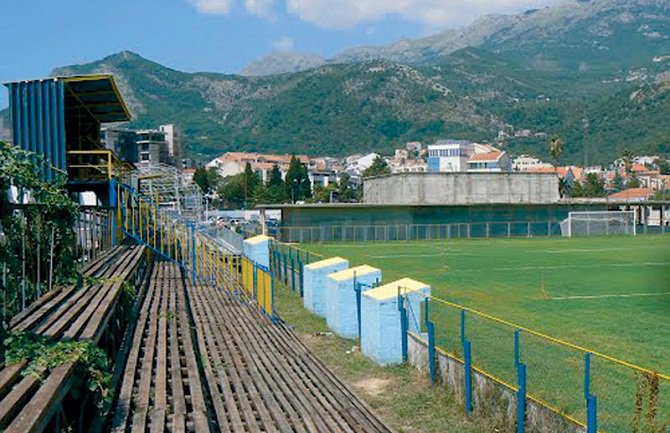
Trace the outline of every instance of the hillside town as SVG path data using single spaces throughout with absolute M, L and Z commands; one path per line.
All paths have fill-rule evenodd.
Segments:
M 667 160 L 659 156 L 625 154 L 608 165 L 583 166 L 552 164 L 531 155 L 520 155 L 512 158 L 507 152 L 488 144 L 481 144 L 463 140 L 453 140 L 445 139 L 426 146 L 418 142 L 409 142 L 402 148 L 396 149 L 393 155 L 381 155 L 377 153 L 357 154 L 341 158 L 294 155 L 306 169 L 310 185 L 313 190 L 339 184 L 344 175 L 352 185 L 360 185 L 365 177 L 383 174 L 446 172 L 486 173 L 507 172 L 536 173 L 555 173 L 560 178 L 561 194 L 564 198 L 575 197 L 608 197 L 633 201 L 647 200 L 670 189 L 670 165 Z M 285 180 L 293 156 L 242 152 L 227 152 L 207 163 L 204 168 L 215 172 L 224 180 L 244 173 L 248 165 L 263 183 L 267 183 L 275 165 Z M 185 176 L 190 176 L 195 173 L 195 168 L 184 169 Z M 381 170 L 372 169 L 376 161 L 382 164 Z

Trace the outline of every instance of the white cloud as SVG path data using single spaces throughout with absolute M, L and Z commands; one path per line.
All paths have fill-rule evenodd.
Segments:
M 188 0 L 200 12 L 210 14 L 227 14 L 230 10 L 233 0 Z
M 510 13 L 525 9 L 542 7 L 557 0 L 497 0 L 493 2 L 489 0 L 286 0 L 288 12 L 297 16 L 304 21 L 310 22 L 322 27 L 335 28 L 344 28 L 353 26 L 361 23 L 377 21 L 387 15 L 397 15 L 404 19 L 430 26 L 455 26 L 464 24 L 483 14 L 496 13 Z
M 532 8 L 539 8 L 562 0 L 393 0 L 221 0 L 188 0 L 199 12 L 213 14 L 228 14 L 236 1 L 241 1 L 248 13 L 274 20 L 273 6 L 280 2 L 285 5 L 286 11 L 304 21 L 324 28 L 346 28 L 365 23 L 373 23 L 382 19 L 388 15 L 396 15 L 402 19 L 435 28 L 450 26 L 461 26 L 482 15 L 494 13 L 512 13 Z
M 278 51 L 292 51 L 294 47 L 294 41 L 291 37 L 285 36 L 278 39 L 273 42 L 273 47 Z
M 244 4 L 247 11 L 251 13 L 259 16 L 273 19 L 274 15 L 272 11 L 272 7 L 274 4 L 274 0 L 244 0 Z

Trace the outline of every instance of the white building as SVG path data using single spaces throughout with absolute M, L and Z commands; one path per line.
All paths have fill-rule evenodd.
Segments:
M 521 155 L 512 160 L 512 167 L 513 171 L 524 172 L 540 168 L 553 168 L 553 164 L 546 163 L 537 158 L 533 157 L 529 155 Z
M 431 172 L 463 172 L 467 170 L 467 162 L 469 158 L 475 151 L 475 144 L 469 141 L 457 140 L 441 140 L 432 145 L 428 145 L 428 152 L 427 169 Z
M 355 158 L 347 158 L 347 164 L 346 171 L 350 173 L 359 175 L 373 164 L 374 160 L 380 156 L 376 153 L 370 153 L 360 157 L 356 156 Z
M 181 143 L 182 137 L 181 132 L 178 127 L 172 124 L 166 125 L 160 125 L 159 130 L 165 134 L 165 140 L 167 144 L 167 148 L 169 157 L 176 163 L 180 161 L 181 149 Z

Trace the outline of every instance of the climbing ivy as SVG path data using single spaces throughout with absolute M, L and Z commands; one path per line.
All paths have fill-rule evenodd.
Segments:
M 40 177 L 48 163 L 36 155 L 0 141 L 0 342 L 6 331 L 8 320 L 48 288 L 49 266 L 53 246 L 53 286 L 72 283 L 77 273 L 76 236 L 73 228 L 78 214 L 78 205 L 68 195 L 65 188 L 66 178 L 60 174 L 48 182 Z

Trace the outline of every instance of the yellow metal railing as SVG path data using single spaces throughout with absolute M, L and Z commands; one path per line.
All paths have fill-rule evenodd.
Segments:
M 97 150 L 71 150 L 67 151 L 67 161 L 68 173 L 71 179 L 82 180 L 111 180 L 113 176 L 122 179 L 132 169 L 132 165 L 119 159 L 113 151 L 105 149 L 99 149 Z
M 119 203 L 117 215 L 117 226 L 128 236 L 147 245 L 157 253 L 178 263 L 194 284 L 205 285 L 234 293 L 249 303 L 256 306 L 269 317 L 274 317 L 273 298 L 273 282 L 270 270 L 220 243 L 213 238 L 196 230 L 195 225 L 184 220 L 175 212 L 158 207 L 154 202 L 139 195 L 130 187 L 119 185 L 117 192 Z

